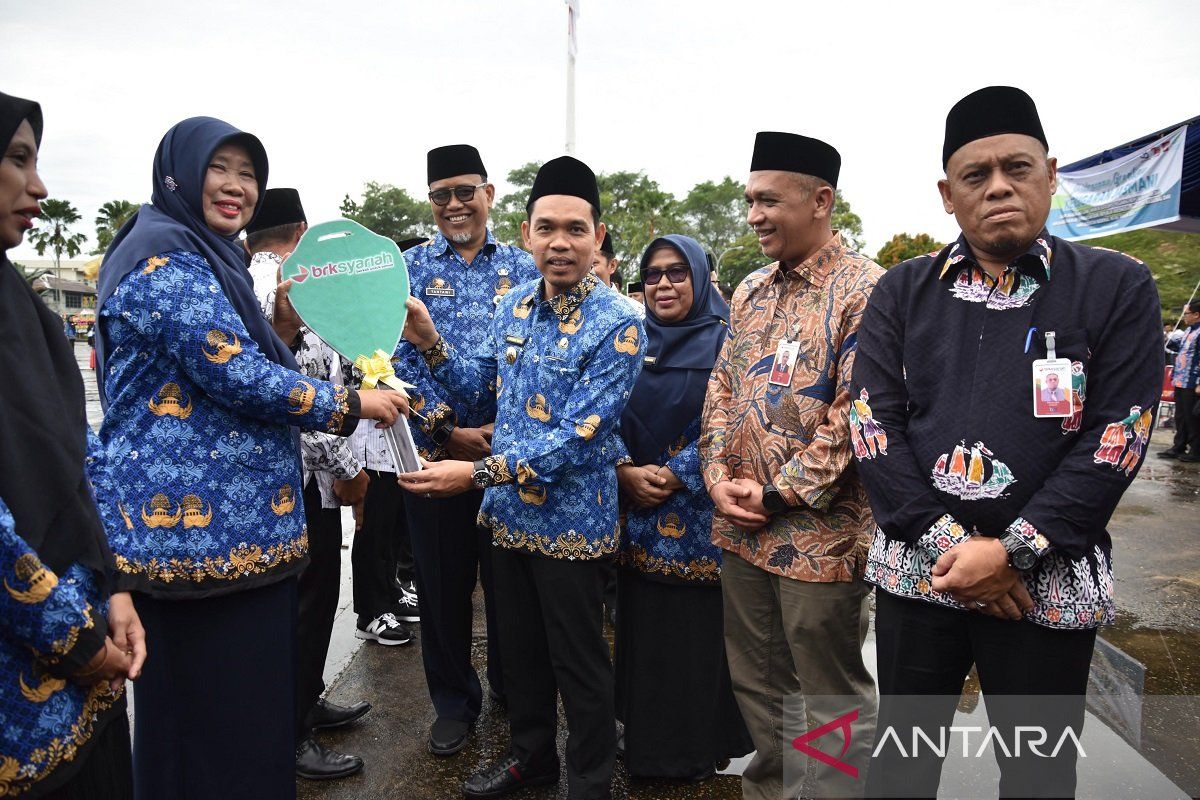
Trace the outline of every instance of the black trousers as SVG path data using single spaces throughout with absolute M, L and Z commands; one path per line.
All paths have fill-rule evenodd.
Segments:
M 303 741 L 312 732 L 307 720 L 309 713 L 324 690 L 323 672 L 338 604 L 340 580 L 342 528 L 340 508 L 322 509 L 319 487 L 315 477 L 311 477 L 302 494 L 308 531 L 310 561 L 298 579 L 298 621 L 297 640 L 298 658 L 296 688 L 296 742 Z
M 294 724 L 297 602 L 295 577 L 269 585 L 215 597 L 190 600 L 165 600 L 134 593 L 134 600 L 152 653 L 134 687 L 136 718 L 133 749 L 135 799 L 148 800 L 293 800 L 296 795 Z
M 1196 401 L 1197 397 L 1196 388 L 1185 388 L 1175 387 L 1175 435 L 1172 450 L 1178 453 L 1186 452 L 1195 455 L 1200 455 L 1200 419 L 1196 417 L 1197 405 Z
M 64 783 L 48 793 L 31 795 L 42 800 L 130 800 L 134 797 L 129 725 L 126 705 L 122 700 L 118 713 L 113 716 L 96 736 L 76 772 Z
M 405 492 L 398 486 L 395 473 L 367 470 L 370 480 L 364 502 L 363 525 L 355 534 L 351 557 L 353 576 L 353 605 L 361 623 L 365 623 L 385 613 L 398 611 L 399 591 L 395 584 L 396 574 L 407 581 L 412 579 L 412 551 L 405 511 Z
M 481 712 L 482 690 L 479 678 L 471 662 L 471 649 L 473 626 L 473 594 L 478 579 L 483 584 L 487 625 L 487 678 L 492 689 L 501 696 L 505 695 L 501 666 L 493 582 L 491 533 L 476 526 L 476 520 L 483 495 L 482 491 L 472 491 L 452 498 L 434 499 L 408 493 L 405 498 L 414 559 L 421 618 L 420 622 L 422 659 L 430 695 L 437 717 L 465 722 L 473 722 Z
M 1087 681 L 1097 630 L 1052 630 L 1027 621 L 1008 621 L 876 591 L 876 624 L 880 701 L 876 740 L 877 756 L 872 759 L 867 784 L 867 797 L 936 797 L 943 759 L 924 747 L 919 758 L 903 757 L 895 747 L 878 747 L 890 726 L 902 742 L 912 742 L 914 726 L 919 726 L 936 742 L 941 729 L 950 726 L 966 675 L 974 663 L 988 710 L 988 722 L 1010 743 L 1017 725 L 1040 725 L 1048 730 L 1047 752 L 1052 750 L 1068 725 L 1079 735 L 1083 725 Z M 1074 797 L 1076 782 L 1076 751 L 1068 742 L 1055 758 L 1006 757 L 996 748 L 1000 773 L 999 797 Z M 1042 697 L 1038 703 L 1004 702 L 1003 695 Z M 929 696 L 925 699 L 904 701 L 906 696 Z
M 509 706 L 512 755 L 538 771 L 556 766 L 557 696 L 561 695 L 568 728 L 566 751 L 569 796 L 575 800 L 609 798 L 616 748 L 613 669 L 602 626 L 604 563 L 597 561 L 573 561 L 543 557 L 497 547 L 493 554 L 501 648 Z

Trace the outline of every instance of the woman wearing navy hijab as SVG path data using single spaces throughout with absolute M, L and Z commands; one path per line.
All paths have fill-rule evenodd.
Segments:
M 361 417 L 393 422 L 406 405 L 396 393 L 351 390 L 299 374 L 289 350 L 261 315 L 236 237 L 256 213 L 266 188 L 267 156 L 258 139 L 217 119 L 198 117 L 179 122 L 162 139 L 154 160 L 152 200 L 122 229 L 107 252 L 100 274 L 97 349 L 101 399 L 106 405 L 100 466 L 115 496 L 101 506 L 116 564 L 116 588 L 132 592 L 153 648 L 135 695 L 134 774 L 137 798 L 271 799 L 295 797 L 293 712 L 295 671 L 296 577 L 308 559 L 300 471 L 292 426 L 346 435 Z
M 627 454 L 619 461 L 618 476 L 625 516 L 619 566 L 616 641 L 616 709 L 624 727 L 624 761 L 633 776 L 705 780 L 730 759 L 754 749 L 733 696 L 724 650 L 719 550 L 710 540 L 713 506 L 701 477 L 697 446 L 706 388 L 727 330 L 728 307 L 709 279 L 707 259 L 699 243 L 687 236 L 671 235 L 653 240 L 640 262 L 645 291 L 647 344 L 645 363 L 620 422 L 620 436 Z

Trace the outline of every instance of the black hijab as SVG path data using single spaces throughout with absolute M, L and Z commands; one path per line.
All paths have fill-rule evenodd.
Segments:
M 726 335 L 729 312 L 728 306 L 710 282 L 707 258 L 701 245 L 690 237 L 673 234 L 651 241 L 641 260 L 640 274 L 643 278 L 652 253 L 663 247 L 670 247 L 680 253 L 691 268 L 692 306 L 684 319 L 670 324 L 662 322 L 648 304 L 645 322 L 647 334 L 646 361 L 621 418 L 621 435 L 634 462 L 639 465 L 654 463 L 701 413 L 709 377 Z
M 266 153 L 259 139 L 212 117 L 194 117 L 176 124 L 165 134 L 155 154 L 151 203 L 143 206 L 119 232 L 105 254 L 99 281 L 97 316 L 125 276 L 143 259 L 175 250 L 198 253 L 205 258 L 226 295 L 264 355 L 273 362 L 298 371 L 293 355 L 277 336 L 261 312 L 245 262 L 245 254 L 235 234 L 226 237 L 210 229 L 204 219 L 202 201 L 203 182 L 214 151 L 231 141 L 244 145 L 254 164 L 259 191 L 255 211 L 257 215 L 265 198 L 268 168 Z M 106 346 L 103 327 L 96 338 L 97 376 L 105 375 Z M 107 407 L 106 390 L 101 379 L 98 384 L 101 402 Z
M 85 470 L 87 448 L 84 386 L 71 344 L 64 335 L 62 319 L 48 309 L 4 254 L 0 251 L 0 380 L 4 388 L 0 393 L 0 495 L 14 517 L 16 533 L 24 539 L 47 567 L 60 576 L 76 561 L 93 571 L 103 591 L 107 584 L 106 567 L 111 558 Z M 28 119 L 40 146 L 42 127 L 41 109 L 36 103 L 0 93 L 0 149 L 6 150 L 21 122 Z

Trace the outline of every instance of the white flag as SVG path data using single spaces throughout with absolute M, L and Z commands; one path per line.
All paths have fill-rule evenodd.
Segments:
M 565 0 L 568 7 L 568 52 L 573 59 L 577 53 L 577 23 L 580 13 L 580 0 Z

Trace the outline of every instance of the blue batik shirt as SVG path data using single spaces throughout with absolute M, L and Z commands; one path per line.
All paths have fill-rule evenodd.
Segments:
M 1200 322 L 1187 328 L 1179 344 L 1179 349 L 1175 357 L 1172 378 L 1173 385 L 1178 388 L 1195 388 L 1200 381 Z
M 4 500 L 0 497 L 0 575 L 4 579 L 0 599 L 0 743 L 0 797 L 23 795 L 61 769 L 76 764 L 100 727 L 115 713 L 123 713 L 123 687 L 113 692 L 105 680 L 81 687 L 66 678 L 82 669 L 105 643 L 108 602 L 98 589 L 92 572 L 77 562 L 57 575 L 44 565 L 16 528 L 15 520 Z M 98 443 L 89 428 L 89 454 L 94 454 Z
M 655 463 L 665 466 L 684 484 L 660 505 L 652 508 L 631 507 L 626 510 L 620 556 L 621 563 L 630 566 L 649 577 L 671 582 L 712 583 L 720 579 L 721 550 L 710 540 L 714 506 L 707 492 L 701 472 L 698 447 L 702 420 L 697 416 L 676 441 L 663 451 Z M 630 463 L 621 438 L 613 437 L 618 451 L 618 462 Z
M 238 590 L 275 581 L 300 570 L 306 562 L 307 542 L 298 453 L 289 426 L 345 434 L 357 423 L 358 393 L 293 371 L 266 359 L 222 290 L 206 260 L 196 253 L 175 251 L 147 259 L 125 277 L 100 312 L 100 328 L 109 352 L 103 377 L 109 404 L 100 433 L 103 448 L 99 467 L 112 496 L 99 504 L 117 565 L 116 587 L 177 596 L 200 596 Z
M 538 279 L 539 275 L 529 253 L 516 247 L 500 244 L 489 229 L 484 246 L 469 265 L 440 231 L 427 243 L 405 251 L 404 256 L 409 272 L 411 293 L 423 301 L 442 336 L 458 353 L 473 354 L 489 340 L 493 315 L 501 299 L 515 286 Z M 402 340 L 396 351 L 396 373 L 404 380 L 415 385 L 416 389 L 410 391 L 413 410 L 425 416 L 423 420 L 414 416 L 413 435 L 422 456 L 428 460 L 440 460 L 448 452 L 429 438 L 433 431 L 448 423 L 455 426 L 478 427 L 494 421 L 491 415 L 468 407 L 450 395 L 432 376 L 424 361 L 409 342 Z
M 480 524 L 491 528 L 495 546 L 556 558 L 591 559 L 612 555 L 618 547 L 616 464 L 618 454 L 611 437 L 640 371 L 645 344 L 644 329 L 633 308 L 589 273 L 575 288 L 546 301 L 541 280 L 519 285 L 500 300 L 486 346 L 471 357 L 456 350 L 443 338 L 423 354 L 435 378 L 463 405 L 496 419 L 491 456 L 484 460 L 491 475 L 480 513 Z

